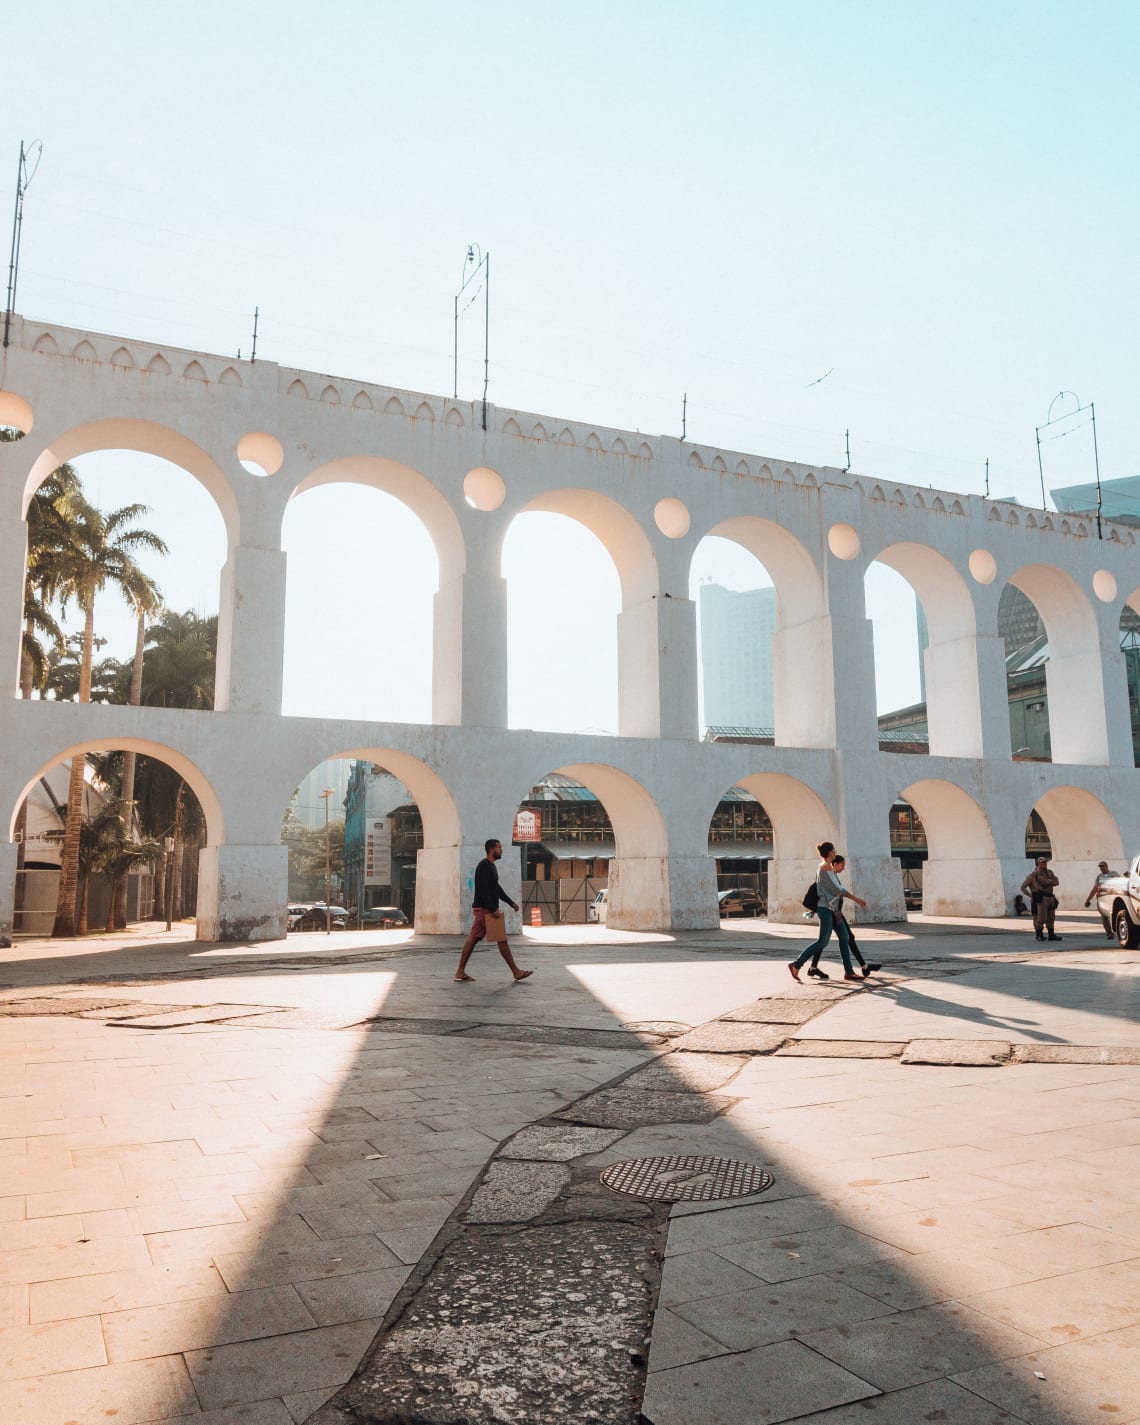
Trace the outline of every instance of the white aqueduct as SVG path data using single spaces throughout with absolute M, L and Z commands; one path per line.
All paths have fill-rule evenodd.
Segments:
M 351 754 L 385 765 L 413 791 L 423 816 L 415 917 L 422 932 L 459 932 L 468 876 L 487 835 L 507 835 L 516 807 L 548 771 L 577 777 L 603 800 L 616 830 L 609 917 L 615 927 L 682 929 L 716 926 L 715 870 L 708 848 L 709 819 L 726 788 L 741 783 L 765 805 L 775 829 L 768 895 L 772 917 L 794 919 L 822 837 L 847 847 L 871 920 L 903 918 L 899 863 L 890 856 L 888 808 L 901 795 L 918 809 L 929 836 L 923 907 L 932 914 L 1002 915 L 1023 875 L 1026 817 L 1035 806 L 1047 823 L 1066 905 L 1081 901 L 1101 856 L 1115 862 L 1140 847 L 1140 771 L 1135 770 L 1119 621 L 1125 602 L 1140 614 L 1140 567 L 1133 529 L 1106 525 L 1102 541 L 1084 523 L 985 499 L 941 492 L 489 407 L 484 431 L 479 405 L 16 319 L 0 368 L 0 421 L 27 433 L 0 451 L 0 663 L 9 696 L 0 703 L 0 808 L 8 833 L 0 848 L 0 944 L 11 934 L 17 848 L 11 839 L 22 797 L 45 769 L 83 749 L 129 748 L 164 760 L 183 774 L 204 807 L 209 844 L 201 854 L 198 935 L 205 940 L 266 940 L 284 935 L 286 890 L 282 813 L 301 778 L 324 757 Z M 215 499 L 229 534 L 223 573 L 215 712 L 20 700 L 17 688 L 28 503 L 39 483 L 59 464 L 104 448 L 156 454 L 190 472 Z M 286 503 L 305 490 L 338 481 L 374 486 L 404 501 L 431 532 L 442 572 L 434 609 L 433 720 L 427 726 L 281 715 L 286 565 L 280 534 Z M 619 576 L 619 735 L 613 737 L 507 730 L 505 534 L 517 514 L 540 509 L 577 519 L 605 544 Z M 688 596 L 690 559 L 707 534 L 735 540 L 763 561 L 776 586 L 775 747 L 702 743 L 698 738 L 695 611 Z M 930 755 L 910 758 L 878 751 L 871 625 L 864 612 L 864 571 L 873 559 L 893 567 L 912 584 L 930 625 L 926 667 Z M 997 599 L 1007 580 L 1033 600 L 1045 623 L 1052 764 L 1012 760 Z

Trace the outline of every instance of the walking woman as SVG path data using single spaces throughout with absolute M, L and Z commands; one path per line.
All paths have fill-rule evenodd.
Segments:
M 831 937 L 833 929 L 837 932 L 844 971 L 844 980 L 861 982 L 861 977 L 854 974 L 849 947 L 849 934 L 845 919 L 835 913 L 841 910 L 844 897 L 851 899 L 862 908 L 867 903 L 843 887 L 833 869 L 836 852 L 833 843 L 826 841 L 817 846 L 821 859 L 816 878 L 818 897 L 817 912 L 820 924 L 820 932 L 816 942 L 806 948 L 788 967 L 793 979 L 800 981 L 799 971 L 802 966 L 825 948 Z

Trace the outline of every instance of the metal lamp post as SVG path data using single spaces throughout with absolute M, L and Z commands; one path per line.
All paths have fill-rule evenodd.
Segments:
M 327 788 L 319 795 L 324 802 L 325 816 L 325 906 L 326 934 L 331 934 L 331 870 L 330 847 L 329 798 L 334 794 L 334 789 Z

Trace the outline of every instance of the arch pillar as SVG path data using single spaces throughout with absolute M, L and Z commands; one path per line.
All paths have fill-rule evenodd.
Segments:
M 924 654 L 926 697 L 930 752 L 934 755 L 976 758 L 1010 759 L 1011 754 L 1004 643 L 997 634 L 970 635 L 930 644 Z
M 240 545 L 232 547 L 221 575 L 215 704 L 216 711 L 280 714 L 282 704 L 287 556 L 282 550 Z
M 697 734 L 696 610 L 692 599 L 679 596 L 658 597 L 655 593 L 639 603 L 624 606 L 617 618 L 618 660 L 619 735 L 637 737 L 694 738 Z
M 223 843 L 217 846 L 208 845 L 199 852 L 199 879 L 196 938 L 203 941 L 240 942 L 257 942 L 284 938 L 286 934 L 288 887 L 288 851 L 284 845 L 247 845 Z
M 415 929 L 417 933 L 434 934 L 465 935 L 469 925 L 475 867 L 485 854 L 482 844 L 466 843 L 452 846 L 425 847 L 418 850 L 415 911 Z M 521 888 L 511 898 L 521 900 Z M 508 925 L 508 934 L 515 927 Z
M 507 724 L 507 581 L 496 570 L 476 568 L 447 577 L 441 567 L 440 586 L 433 603 L 433 629 L 432 716 L 435 724 L 505 728 Z
M 1110 749 L 1105 675 L 1108 663 L 1102 639 L 1098 646 L 1052 651 L 1045 665 L 1052 758 L 1053 763 L 1104 766 L 1119 758 L 1119 749 Z M 1131 739 L 1129 734 L 1127 763 L 1131 763 Z
M 11 946 L 14 927 L 16 880 L 19 846 L 13 842 L 0 842 L 0 948 L 7 948 Z
M 19 687 L 22 644 L 25 568 L 27 553 L 27 525 L 23 519 L 0 515 L 0 609 L 9 611 L 0 621 L 0 697 L 15 695 Z
M 1102 619 L 1100 631 L 1100 663 L 1103 682 L 1108 766 L 1133 769 L 1135 765 L 1125 658 L 1120 646 L 1119 624 L 1113 628 L 1107 616 Z M 1115 614 L 1115 606 L 1107 612 Z

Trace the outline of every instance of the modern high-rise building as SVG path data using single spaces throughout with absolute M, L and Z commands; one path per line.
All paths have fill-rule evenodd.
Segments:
M 773 587 L 737 592 L 711 582 L 700 585 L 698 595 L 704 719 L 705 726 L 771 728 L 774 721 L 771 639 L 776 627 L 776 594 Z
M 344 808 L 353 762 L 342 757 L 321 762 L 302 781 L 291 804 L 291 809 L 299 822 L 309 828 L 323 827 L 325 820 L 325 802 L 320 794 L 331 787 L 333 794 L 328 800 L 328 816 L 331 822 L 343 820 L 345 815 Z

